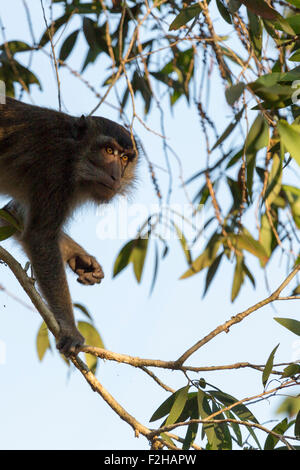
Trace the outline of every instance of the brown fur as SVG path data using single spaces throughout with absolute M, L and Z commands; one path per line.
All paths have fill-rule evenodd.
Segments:
M 24 219 L 24 230 L 20 240 L 31 261 L 40 287 L 60 326 L 60 333 L 57 344 L 58 349 L 66 355 L 78 351 L 84 340 L 76 327 L 63 262 L 67 261 L 71 267 L 79 276 L 79 281 L 86 284 L 92 284 L 100 281 L 103 276 L 101 267 L 93 257 L 60 230 L 69 214 L 78 204 L 90 200 L 100 203 L 106 203 L 117 194 L 124 194 L 135 179 L 137 157 L 132 138 L 127 130 L 113 121 L 99 117 L 76 118 L 53 110 L 25 104 L 8 97 L 6 104 L 0 104 L 0 193 L 10 195 L 15 200 L 7 207 Z M 111 155 L 106 150 L 107 146 L 120 153 Z M 123 153 L 129 158 L 124 164 Z

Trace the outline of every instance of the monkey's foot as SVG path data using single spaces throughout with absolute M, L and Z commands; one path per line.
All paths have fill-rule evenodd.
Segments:
M 104 277 L 104 274 L 102 268 L 95 258 L 87 254 L 83 254 L 81 255 L 77 255 L 69 259 L 68 263 L 70 267 L 78 276 L 77 281 L 82 284 L 87 285 L 99 284 Z
M 68 330 L 61 330 L 57 342 L 56 346 L 60 353 L 68 357 L 72 354 L 78 354 L 79 351 L 85 340 L 83 336 L 76 330 L 71 332 Z

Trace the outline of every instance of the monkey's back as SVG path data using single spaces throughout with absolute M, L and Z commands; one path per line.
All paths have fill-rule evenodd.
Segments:
M 71 116 L 50 109 L 29 105 L 8 97 L 5 104 L 0 104 L 0 193 L 11 195 L 17 199 L 26 200 L 28 192 L 28 185 L 34 186 L 37 178 L 40 180 L 45 178 L 45 183 L 55 178 L 60 167 L 57 160 L 61 158 L 59 150 L 71 136 L 71 125 L 74 120 Z

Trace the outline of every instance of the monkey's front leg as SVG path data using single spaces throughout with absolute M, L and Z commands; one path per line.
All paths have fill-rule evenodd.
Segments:
M 78 276 L 77 281 L 82 284 L 87 285 L 92 285 L 98 283 L 100 283 L 104 276 L 102 268 L 95 258 L 87 253 L 84 249 L 71 238 L 66 234 L 62 231 L 60 238 L 60 248 L 64 262 L 68 263 L 70 267 Z
M 84 342 L 84 338 L 77 329 L 74 318 L 71 299 L 66 278 L 63 261 L 61 255 L 58 236 L 38 229 L 29 225 L 26 229 L 22 239 L 22 243 L 31 261 L 36 279 L 43 294 L 60 327 L 60 331 L 57 340 L 57 348 L 68 357 L 71 353 L 77 353 Z
M 92 285 L 100 283 L 104 276 L 102 268 L 95 258 L 89 254 L 78 244 L 70 237 L 63 232 L 61 232 L 59 243 L 61 252 L 64 262 L 68 264 L 74 273 L 78 275 L 78 282 L 85 285 Z M 23 224 L 24 216 L 22 207 L 16 200 L 12 200 L 2 208 L 15 218 L 18 223 Z M 7 225 L 7 222 L 0 218 L 0 226 Z M 20 232 L 14 236 L 20 241 Z

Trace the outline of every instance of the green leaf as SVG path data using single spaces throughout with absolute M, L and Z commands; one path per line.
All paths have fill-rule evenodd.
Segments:
M 283 413 L 290 416 L 291 417 L 297 414 L 300 410 L 300 396 L 288 396 L 287 399 L 286 397 L 276 411 L 278 414 Z
M 150 419 L 150 422 L 152 422 L 162 418 L 168 414 L 169 414 L 172 407 L 177 397 L 177 396 L 181 391 L 182 390 L 186 388 L 185 386 L 184 388 L 180 389 L 175 392 L 170 396 L 159 406 Z
M 195 259 L 191 266 L 191 268 L 184 273 L 179 279 L 185 279 L 199 272 L 213 263 L 215 259 L 221 243 L 220 237 L 218 235 L 214 234 L 211 238 L 207 244 L 205 249 L 199 257 Z
M 76 10 L 77 8 L 79 14 L 93 14 L 93 13 L 98 15 L 102 9 L 100 2 L 97 2 L 93 1 L 92 3 L 88 3 L 80 4 L 77 0 L 76 3 Z M 70 9 L 73 13 L 74 11 L 74 0 L 73 2 L 73 6 L 71 3 L 70 8 Z
M 43 358 L 47 350 L 47 349 L 51 349 L 50 347 L 50 343 L 49 339 L 48 330 L 46 323 L 43 321 L 38 331 L 36 341 L 36 346 L 39 360 L 42 361 Z
M 68 36 L 62 45 L 60 51 L 59 58 L 60 60 L 65 61 L 72 51 L 77 39 L 79 31 L 79 30 L 80 29 L 76 30 Z
M 240 120 L 244 111 L 244 109 L 243 108 L 240 112 L 235 115 L 235 120 L 231 123 L 229 124 L 220 137 L 219 137 L 214 145 L 211 150 L 212 151 L 216 148 L 229 136 L 236 126 Z
M 252 274 L 248 268 L 244 261 L 243 262 L 243 269 L 245 273 L 245 274 L 248 278 L 252 284 L 254 288 L 256 286 L 255 281 L 255 280 Z
M 269 258 L 272 253 L 272 243 L 274 235 L 273 234 L 272 228 L 269 222 L 268 218 L 266 214 L 262 214 L 261 219 L 259 238 L 260 242 L 265 250 Z
M 114 264 L 113 271 L 113 277 L 117 276 L 130 262 L 130 256 L 133 249 L 134 248 L 135 240 L 132 240 L 125 244 L 119 253 Z
M 243 404 L 239 403 L 231 409 L 231 412 L 235 414 L 240 420 L 245 421 L 251 421 L 255 423 L 259 423 L 251 411 Z M 208 393 L 213 397 L 215 398 L 219 401 L 226 407 L 227 407 L 235 403 L 239 402 L 239 400 L 233 396 L 220 390 L 212 390 Z
M 294 14 L 289 17 L 283 19 L 282 16 L 279 20 L 276 20 L 275 24 L 275 28 L 283 31 L 290 35 L 294 36 L 300 32 L 300 15 L 298 14 Z
M 70 14 L 65 14 L 58 18 L 56 19 L 51 27 L 51 35 L 53 32 L 53 37 L 62 25 L 63 25 L 69 20 Z M 43 47 L 48 43 L 50 39 L 49 36 L 49 32 L 48 27 L 47 29 L 42 36 L 40 40 L 39 46 Z
M 198 16 L 202 10 L 202 9 L 199 4 L 194 3 L 196 4 L 191 5 L 188 7 L 182 9 L 180 13 L 176 17 L 171 24 L 169 28 L 170 31 L 179 29 L 179 28 L 187 23 L 196 16 Z
M 300 321 L 288 318 L 280 318 L 276 317 L 278 318 L 274 318 L 277 322 L 292 332 L 299 336 L 300 336 Z
M 249 131 L 245 144 L 246 162 L 247 184 L 247 188 L 250 198 L 252 197 L 253 175 L 255 165 L 256 155 L 258 151 L 262 148 L 267 146 L 269 142 L 269 127 L 267 123 L 262 114 L 259 114 L 254 121 Z
M 300 188 L 294 186 L 288 185 L 282 185 L 282 188 L 285 192 L 288 198 L 290 204 L 294 204 L 293 203 L 300 198 Z
M 277 127 L 282 142 L 287 150 L 290 154 L 296 161 L 300 166 L 300 135 L 299 128 L 288 124 L 285 120 L 280 120 Z
M 242 82 L 240 82 L 236 84 L 229 87 L 225 90 L 225 95 L 227 103 L 231 106 L 239 99 L 245 88 L 245 84 Z
M 230 424 L 233 430 L 236 437 L 237 443 L 241 448 L 243 445 L 243 441 L 242 434 L 240 426 L 236 423 L 232 422 Z M 230 410 L 225 412 L 224 411 L 225 416 L 230 419 L 235 419 L 235 417 L 233 413 L 232 414 Z
M 173 446 L 176 446 L 173 441 L 168 435 L 169 434 L 163 433 L 160 434 L 160 435 L 162 439 Z
M 95 327 L 91 324 L 87 322 L 81 321 L 78 322 L 78 327 L 79 331 L 83 334 L 86 340 L 86 344 L 97 347 L 101 348 L 105 348 L 104 344 L 99 333 Z
M 187 450 L 190 448 L 194 441 L 197 435 L 199 424 L 197 423 L 190 423 L 187 429 L 182 448 L 183 450 Z M 199 417 L 198 407 L 197 400 L 194 399 L 192 400 L 194 405 L 191 411 L 190 416 L 191 419 L 198 419 Z
M 232 446 L 232 440 L 231 435 L 229 429 L 229 424 L 225 423 L 221 423 L 219 424 L 214 424 L 214 429 L 215 433 L 218 438 L 222 443 L 218 448 L 218 450 L 231 450 Z M 212 402 L 212 411 L 213 413 L 218 412 L 220 411 L 220 407 L 214 402 Z M 219 420 L 223 420 L 226 418 L 225 417 L 223 413 L 219 413 L 214 419 Z
M 210 266 L 207 272 L 206 278 L 204 291 L 203 296 L 205 295 L 215 275 L 217 271 L 224 253 L 223 251 L 213 262 Z
M 270 206 L 279 194 L 281 189 L 282 173 L 282 160 L 277 153 L 273 153 L 272 166 L 268 179 L 267 188 L 264 196 L 263 201 L 266 200 L 269 205 Z
M 221 0 L 217 0 L 216 3 L 217 3 L 217 7 L 222 17 L 228 24 L 232 24 L 231 16 L 228 10 L 222 2 Z
M 233 14 L 237 12 L 241 6 L 241 1 L 239 0 L 228 0 L 227 5 L 228 3 L 228 10 Z
M 300 50 L 297 50 L 293 55 L 289 57 L 289 61 L 291 61 L 300 62 Z
M 187 429 L 186 436 L 185 436 L 182 448 L 182 450 L 189 450 L 189 449 L 193 443 L 197 435 L 199 425 L 197 424 L 199 423 L 190 423 Z
M 0 209 L 0 219 L 2 219 L 9 223 L 9 225 L 10 225 L 16 229 L 16 230 L 21 231 L 22 229 L 21 225 L 17 222 L 17 221 L 10 213 L 3 209 Z
M 281 378 L 291 377 L 300 373 L 300 365 L 298 364 L 290 364 L 289 366 L 285 367 L 281 376 Z
M 101 348 L 105 348 L 104 344 L 99 333 L 94 326 L 87 322 L 79 321 L 77 325 L 78 325 L 78 329 L 82 334 L 85 338 L 87 345 L 93 346 Z M 85 358 L 88 366 L 91 371 L 95 373 L 97 366 L 98 360 L 97 362 L 97 357 L 87 353 L 85 353 Z
M 251 153 L 256 152 L 262 148 L 267 146 L 269 142 L 269 128 L 268 124 L 262 115 L 263 114 L 258 114 L 251 127 L 247 136 L 245 147 L 247 153 Z
M 300 410 L 297 414 L 295 422 L 295 428 L 294 432 L 295 436 L 296 437 L 300 438 Z
M 247 12 L 249 21 L 248 25 L 250 36 L 251 43 L 252 43 L 255 54 L 258 59 L 261 59 L 262 43 L 262 22 L 260 18 L 249 10 Z
M 154 268 L 152 281 L 150 290 L 150 294 L 149 295 L 153 294 L 152 293 L 157 279 L 159 262 L 159 256 L 157 244 L 155 241 L 155 253 Z
M 74 303 L 73 306 L 78 309 L 92 321 L 90 322 L 93 322 L 93 318 L 92 317 L 89 313 L 86 307 L 81 304 L 77 303 Z
M 267 361 L 263 371 L 262 378 L 262 382 L 264 387 L 265 387 L 273 368 L 274 356 L 279 345 L 279 343 L 272 351 Z
M 2 241 L 12 236 L 16 231 L 17 230 L 13 227 L 9 226 L 2 226 L 4 227 L 0 227 L 0 241 Z
M 276 10 L 272 8 L 267 4 L 265 0 L 241 0 L 241 1 L 249 10 L 265 19 L 273 20 L 277 20 L 281 16 Z
M 221 240 L 226 243 L 227 236 L 232 242 L 234 247 L 238 250 L 245 250 L 249 252 L 258 258 L 261 262 L 264 267 L 268 260 L 267 254 L 261 243 L 253 238 L 250 234 L 242 234 L 244 233 L 238 234 L 228 233 L 228 235 Z
M 188 243 L 184 235 L 181 231 L 179 227 L 172 221 L 173 224 L 177 234 L 177 236 L 179 240 L 183 250 L 187 262 L 190 266 L 192 264 L 192 260 L 191 253 L 189 248 Z
M 83 29 L 84 35 L 91 49 L 97 49 L 97 43 L 95 31 L 97 27 L 97 22 L 93 21 L 92 19 L 88 17 L 84 17 L 83 20 Z
M 236 264 L 235 268 L 233 281 L 231 295 L 231 301 L 233 302 L 237 296 L 244 281 L 245 274 L 243 268 L 243 257 L 241 256 L 236 256 Z
M 33 47 L 22 41 L 7 41 L 6 43 L 0 46 L 0 50 L 6 51 L 7 46 L 10 52 L 12 56 L 13 55 L 16 53 L 22 52 L 26 52 L 34 49 L 33 48 Z
M 208 440 L 210 450 L 216 450 L 222 447 L 222 441 L 215 431 L 216 427 L 213 423 L 203 423 L 203 430 L 205 433 Z M 199 389 L 197 393 L 198 409 L 200 418 L 205 419 L 209 417 L 212 413 L 207 397 L 206 393 Z
M 187 401 L 188 395 L 188 391 L 190 387 L 189 385 L 188 385 L 176 391 L 178 392 L 176 396 L 173 404 L 168 417 L 165 423 L 165 425 L 169 425 L 175 423 L 180 416 L 182 412 Z
M 300 8 L 300 0 L 286 0 L 287 2 L 288 3 L 297 7 Z
M 144 266 L 145 259 L 147 251 L 148 243 L 148 238 L 144 239 L 140 238 L 136 240 L 135 239 L 135 244 L 133 249 L 131 252 L 130 256 L 130 260 L 133 264 L 134 271 L 137 282 L 140 283 Z
M 271 430 L 278 434 L 283 435 L 286 431 L 291 425 L 293 423 L 289 423 L 287 418 L 285 418 Z M 265 442 L 264 449 L 265 450 L 273 450 L 279 440 L 275 435 L 269 434 Z

